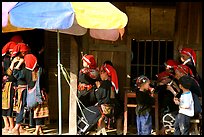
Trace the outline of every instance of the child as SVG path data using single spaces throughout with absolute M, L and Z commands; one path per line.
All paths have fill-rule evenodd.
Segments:
M 145 76 L 141 76 L 137 78 L 136 82 L 138 89 L 136 92 L 136 98 L 137 106 L 135 110 L 136 112 L 136 119 L 138 135 L 149 135 L 151 134 L 152 126 L 152 116 L 150 114 L 151 108 L 154 103 L 153 92 L 148 91 L 151 89 L 149 83 L 150 85 L 150 80 Z
M 191 87 L 192 79 L 188 76 L 184 76 L 179 79 L 179 87 L 183 92 L 180 98 L 179 99 L 175 97 L 174 100 L 175 104 L 179 105 L 179 112 L 176 118 L 175 123 L 175 130 L 174 135 L 189 135 L 190 123 L 190 117 L 193 117 L 194 115 L 194 103 L 191 91 L 188 89 Z

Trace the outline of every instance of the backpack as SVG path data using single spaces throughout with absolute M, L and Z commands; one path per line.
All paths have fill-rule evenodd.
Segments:
M 202 114 L 202 108 L 198 95 L 194 93 L 192 93 L 193 98 L 194 102 L 194 116 L 198 116 L 201 112 Z
M 42 104 L 43 100 L 40 88 L 40 76 L 42 72 L 42 68 L 39 68 L 38 73 L 38 77 L 34 87 L 32 89 L 28 89 L 28 84 L 27 87 L 27 109 L 29 110 L 35 107 L 39 104 Z

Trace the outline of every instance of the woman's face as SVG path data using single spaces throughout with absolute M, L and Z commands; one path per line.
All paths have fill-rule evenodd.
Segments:
M 102 70 L 100 72 L 100 76 L 101 80 L 107 80 L 108 79 L 108 75 L 106 71 Z
M 87 67 L 86 68 L 88 67 L 88 63 L 87 62 L 83 60 L 83 67 Z
M 20 52 L 20 54 L 18 56 L 22 58 L 29 52 Z
M 182 62 L 186 61 L 189 57 L 188 55 L 182 54 L 181 53 L 180 58 Z
M 184 75 L 184 74 L 177 70 L 175 70 L 175 77 L 177 80 Z

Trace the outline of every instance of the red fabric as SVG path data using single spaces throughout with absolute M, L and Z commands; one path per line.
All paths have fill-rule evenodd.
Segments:
M 9 51 L 13 51 L 13 49 L 16 45 L 16 43 L 11 41 L 12 42 L 8 42 L 2 49 L 2 56 L 3 56 Z
M 18 43 L 14 48 L 13 50 L 12 57 L 14 56 L 19 52 L 25 52 L 29 50 L 29 47 L 24 43 Z
M 94 69 L 96 68 L 96 63 L 95 59 L 93 55 L 87 55 L 87 54 L 83 56 L 82 59 L 83 61 L 87 62 L 87 63 L 89 66 L 89 68 Z
M 164 71 L 162 72 L 157 75 L 157 79 L 158 81 L 162 81 L 163 79 L 168 78 L 168 77 L 174 75 L 169 72 L 165 71 Z
M 9 40 L 15 42 L 16 44 L 19 43 L 23 42 L 23 40 L 21 36 L 20 35 L 16 35 L 14 36 Z
M 117 94 L 119 89 L 118 84 L 118 79 L 116 71 L 111 65 L 106 64 L 102 66 L 103 70 L 105 70 L 107 73 L 111 78 L 111 82 L 113 86 L 115 91 L 116 91 Z
M 192 70 L 187 66 L 182 64 L 180 65 L 179 65 L 173 69 L 175 69 L 176 72 L 176 70 L 180 72 L 181 73 L 187 74 L 191 76 L 193 76 Z
M 194 50 L 190 48 L 183 48 L 180 50 L 180 54 L 184 54 L 190 56 L 193 61 L 194 65 L 196 64 L 196 54 Z
M 32 71 L 34 70 L 37 64 L 37 58 L 32 54 L 27 54 L 24 56 L 25 66 L 26 68 Z
M 178 65 L 179 63 L 177 61 L 173 60 L 169 59 L 171 60 L 166 60 L 168 61 L 164 63 L 166 67 L 168 67 L 172 68 Z

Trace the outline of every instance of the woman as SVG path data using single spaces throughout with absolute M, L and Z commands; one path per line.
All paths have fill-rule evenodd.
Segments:
M 23 69 L 25 67 L 23 61 L 24 56 L 28 53 L 29 49 L 29 47 L 24 43 L 18 43 L 13 49 L 13 51 L 11 57 L 15 58 L 13 59 L 9 68 L 7 71 L 9 74 L 14 76 L 17 80 L 17 88 L 16 95 L 18 95 L 14 98 L 18 101 L 15 102 L 14 111 L 16 111 L 16 124 L 11 133 L 19 135 L 20 133 L 20 129 L 22 128 L 21 124 L 23 123 L 24 116 L 24 112 L 26 105 L 26 93 L 27 95 L 26 86 L 26 81 L 17 74 L 12 72 L 15 70 L 16 72 L 17 70 L 19 71 Z M 19 62 L 17 66 L 15 66 L 17 62 Z
M 3 76 L 2 85 L 3 83 L 2 92 L 2 114 L 4 122 L 4 126 L 5 126 L 2 131 L 5 133 L 9 132 L 13 129 L 14 125 L 13 107 L 14 100 L 13 99 L 15 91 L 16 83 L 16 79 L 12 76 L 14 75 L 9 75 L 7 74 L 7 70 L 9 67 L 11 63 L 11 56 L 13 49 L 16 45 L 16 43 L 12 41 L 10 42 L 9 42 L 3 47 L 2 52 L 3 60 L 3 64 L 2 64 L 3 69 L 2 78 Z
M 162 134 L 168 134 L 172 133 L 172 132 L 174 128 L 175 117 L 177 113 L 178 109 L 178 107 L 173 101 L 174 96 L 176 96 L 176 94 L 180 92 L 180 90 L 174 78 L 174 76 L 172 76 L 172 74 L 166 71 L 163 71 L 157 75 L 157 84 L 156 91 L 158 92 L 159 110 L 161 114 L 160 116 L 162 123 Z M 175 92 L 172 92 L 168 90 L 169 86 L 167 85 L 171 85 L 175 90 Z
M 195 51 L 191 48 L 183 48 L 179 51 L 180 53 L 180 59 L 182 62 L 182 64 L 188 66 L 191 70 L 193 74 L 193 76 L 192 74 L 193 78 L 195 78 L 201 87 L 201 89 L 203 89 L 202 82 L 202 80 L 197 71 L 196 66 L 196 55 Z
M 96 98 L 94 92 L 94 91 L 96 88 L 95 83 L 99 78 L 99 74 L 96 63 L 95 59 L 93 55 L 87 55 L 87 54 L 82 57 L 83 64 L 83 68 L 79 71 L 78 83 L 78 98 L 83 102 L 86 107 L 94 105 L 96 102 Z
M 15 77 L 19 80 L 23 81 L 26 86 L 28 86 L 28 89 L 32 89 L 35 85 L 35 83 L 38 77 L 39 77 L 38 72 L 39 67 L 37 65 L 37 58 L 32 54 L 26 54 L 24 57 L 25 67 L 20 70 L 14 68 L 13 73 Z M 44 125 L 44 118 L 47 117 L 48 117 L 49 113 L 47 103 L 47 98 L 44 92 L 43 91 L 44 98 L 46 101 L 42 102 L 44 103 L 37 106 L 38 107 L 33 108 L 34 113 L 34 117 L 36 121 L 36 131 L 33 133 L 38 135 L 43 132 L 42 131 L 42 125 Z M 25 109 L 27 105 L 26 97 L 27 95 L 27 90 L 26 88 L 21 92 L 19 93 L 22 93 L 17 95 L 19 95 L 18 98 L 19 100 L 19 97 L 23 99 L 17 101 L 22 101 L 22 103 L 19 103 L 19 107 L 20 106 L 18 110 L 20 109 L 18 116 L 17 114 L 16 125 L 14 129 L 13 134 L 20 134 L 19 129 L 20 126 L 23 120 L 23 112 Z M 13 62 L 17 61 L 15 57 Z M 43 114 L 42 112 L 43 110 Z
M 82 113 L 86 116 L 84 117 L 83 117 L 79 120 L 84 119 L 86 119 L 89 126 L 85 129 L 83 129 L 79 126 L 81 125 L 77 126 L 82 129 L 80 129 L 78 130 L 78 134 L 83 134 L 85 133 L 98 122 L 98 130 L 103 129 L 105 125 L 104 120 L 106 114 L 104 114 L 105 109 L 103 109 L 103 104 L 109 104 L 111 103 L 110 94 L 112 85 L 110 80 L 108 79 L 110 78 L 107 71 L 109 71 L 110 70 L 106 68 L 108 67 L 102 66 L 100 71 L 100 75 L 101 81 L 97 81 L 95 82 L 96 86 L 96 90 L 94 91 L 96 96 L 97 103 L 93 106 L 88 107 L 84 109 Z

